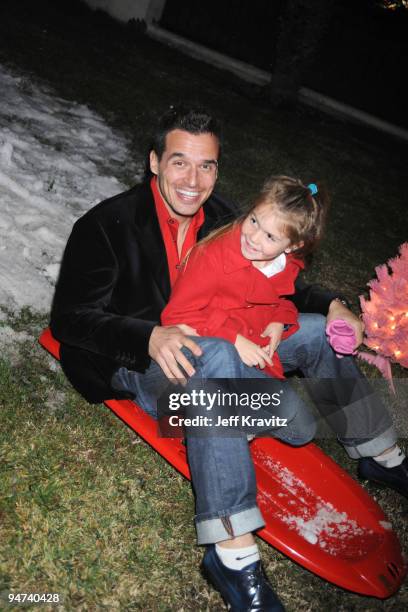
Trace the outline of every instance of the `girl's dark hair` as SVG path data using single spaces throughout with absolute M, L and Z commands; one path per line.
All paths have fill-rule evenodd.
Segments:
M 179 129 L 195 135 L 207 133 L 211 133 L 218 139 L 221 150 L 221 130 L 219 122 L 205 109 L 200 107 L 191 108 L 181 105 L 176 106 L 172 106 L 160 117 L 157 129 L 154 135 L 151 149 L 154 150 L 160 160 L 165 149 L 167 134 L 174 130 Z
M 317 193 L 313 195 L 310 188 L 297 179 L 281 175 L 268 178 L 250 207 L 235 221 L 215 230 L 197 244 L 198 247 L 209 243 L 228 232 L 234 227 L 239 224 L 254 210 L 261 205 L 269 205 L 276 214 L 282 217 L 282 229 L 293 245 L 303 242 L 304 244 L 292 252 L 299 258 L 303 258 L 316 249 L 322 237 L 329 204 L 328 194 L 322 185 L 317 184 Z

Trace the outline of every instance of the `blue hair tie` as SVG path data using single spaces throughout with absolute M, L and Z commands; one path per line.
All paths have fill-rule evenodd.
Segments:
M 316 195 L 318 192 L 318 188 L 316 184 L 315 183 L 311 183 L 307 186 L 310 191 L 312 196 Z

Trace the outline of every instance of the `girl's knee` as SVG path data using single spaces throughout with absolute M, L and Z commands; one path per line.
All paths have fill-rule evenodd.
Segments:
M 303 359 L 308 362 L 315 357 L 327 351 L 331 352 L 331 348 L 328 342 L 326 334 L 326 319 L 323 315 L 317 314 L 301 315 L 301 327 L 298 333 L 302 334 L 298 338 L 298 350 L 301 354 L 305 353 Z
M 305 315 L 301 315 L 300 320 L 301 327 L 300 328 L 301 332 L 307 336 L 310 339 L 325 337 L 326 323 L 326 317 L 320 314 L 309 314 Z

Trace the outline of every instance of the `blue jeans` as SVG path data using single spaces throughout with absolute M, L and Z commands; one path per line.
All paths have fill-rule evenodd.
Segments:
M 286 373 L 299 368 L 305 378 L 304 383 L 316 407 L 335 433 L 350 457 L 355 459 L 366 456 L 376 456 L 395 444 L 397 437 L 390 415 L 380 398 L 373 390 L 351 356 L 345 356 L 339 360 L 328 343 L 325 333 L 326 319 L 320 314 L 301 314 L 299 318 L 300 330 L 279 345 L 278 353 Z
M 187 441 L 187 453 L 196 500 L 196 524 L 198 544 L 214 543 L 257 530 L 265 525 L 256 502 L 256 483 L 253 464 L 246 435 L 232 437 L 206 437 L 188 436 Z M 351 358 L 338 359 L 327 343 L 324 331 L 324 318 L 319 315 L 300 315 L 300 331 L 281 343 L 278 352 L 286 370 L 300 369 L 309 378 L 320 376 L 330 379 L 344 376 L 348 379 L 357 379 L 364 382 L 361 388 L 364 406 L 370 404 L 367 384 Z M 203 355 L 197 358 L 185 349 L 196 370 L 195 378 L 270 378 L 261 371 L 244 365 L 233 345 L 222 340 L 211 338 L 193 338 L 202 346 Z M 153 417 L 157 416 L 156 406 L 157 399 L 168 386 L 168 382 L 161 369 L 156 363 L 152 363 L 144 375 L 121 368 L 112 378 L 112 386 L 117 389 L 125 389 L 133 393 L 136 401 Z M 314 437 L 316 423 L 305 405 L 294 392 L 287 404 L 288 426 L 275 431 L 275 436 L 292 445 L 306 444 Z M 371 444 L 371 437 L 377 440 L 375 447 L 381 449 L 371 454 L 378 454 L 393 444 L 396 438 L 389 421 L 374 411 L 366 428 L 366 435 L 350 440 L 345 438 L 343 442 L 359 456 L 364 449 L 358 445 Z M 337 407 L 340 399 L 345 406 L 347 397 L 356 398 L 350 390 L 346 393 L 330 383 L 321 387 L 311 381 L 309 387 L 311 395 L 326 418 L 336 426 L 338 421 L 343 422 L 343 417 L 339 418 Z M 369 431 L 373 423 L 374 435 L 370 437 Z

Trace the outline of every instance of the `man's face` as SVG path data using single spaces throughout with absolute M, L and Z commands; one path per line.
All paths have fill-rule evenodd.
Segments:
M 182 130 L 177 129 L 167 133 L 165 150 L 160 160 L 154 150 L 150 154 L 150 169 L 157 176 L 159 190 L 171 215 L 181 221 L 194 215 L 209 197 L 213 190 L 217 176 L 217 162 L 219 151 L 219 143 L 217 137 L 210 133 L 194 135 Z

